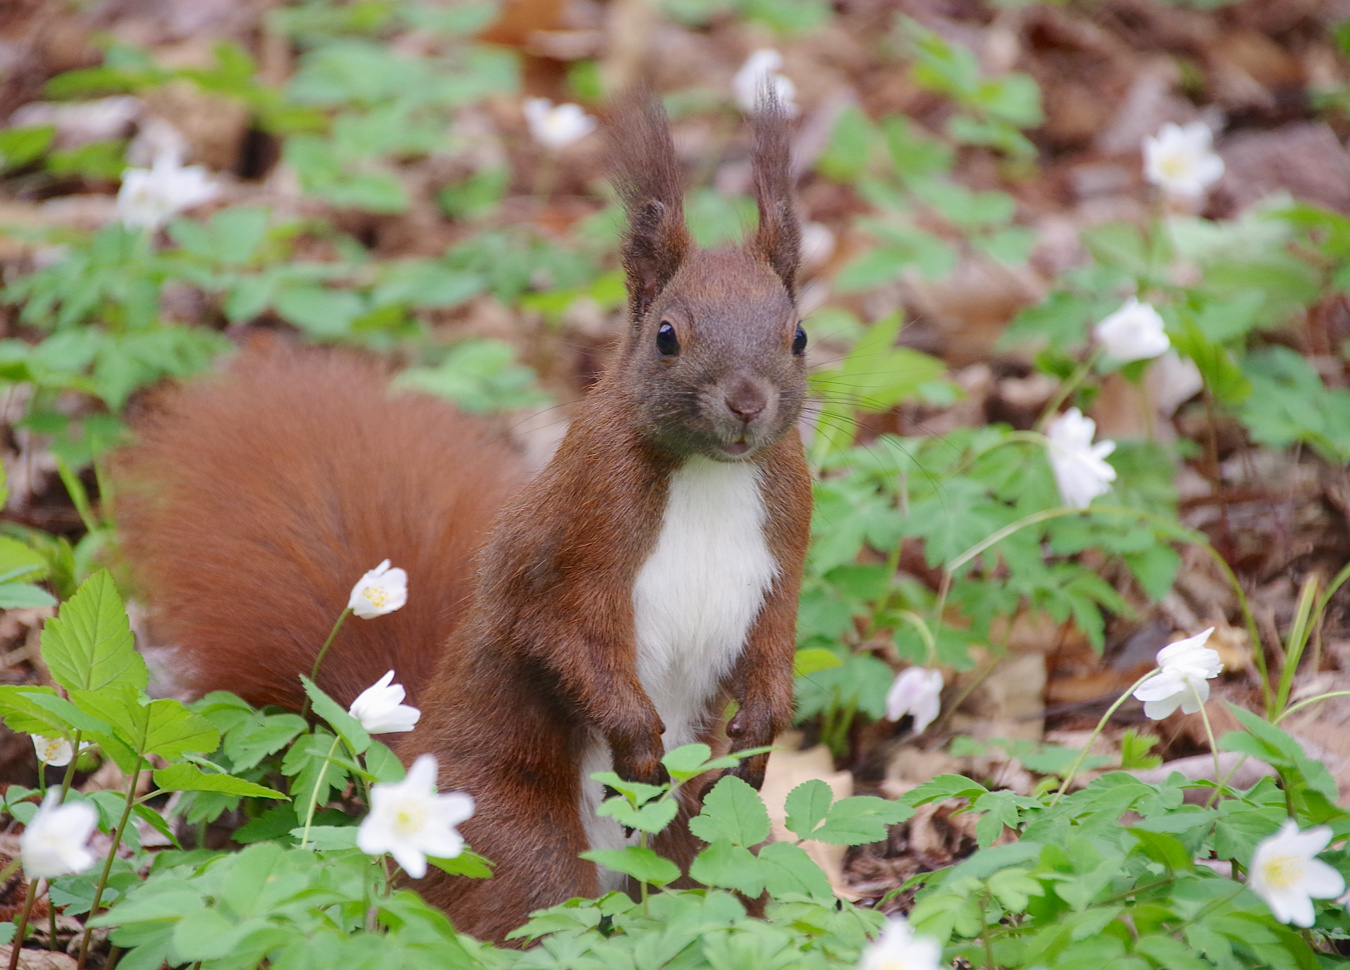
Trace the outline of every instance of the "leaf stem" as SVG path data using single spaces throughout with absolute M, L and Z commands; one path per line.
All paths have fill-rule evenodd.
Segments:
M 97 915 L 102 895 L 107 883 L 112 865 L 134 805 L 134 797 L 143 768 L 144 756 L 143 752 L 138 752 L 138 763 L 130 779 L 122 815 L 112 835 L 111 843 L 103 867 L 96 885 L 89 913 L 90 921 Z M 83 970 L 86 964 L 93 927 L 87 924 L 82 939 L 77 964 L 77 970 Z

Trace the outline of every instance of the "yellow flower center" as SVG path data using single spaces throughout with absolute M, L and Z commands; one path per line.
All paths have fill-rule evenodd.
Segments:
M 427 813 L 426 806 L 419 804 L 406 804 L 395 813 L 394 826 L 400 837 L 406 838 L 419 832 L 425 827 Z
M 1190 167 L 1189 161 L 1185 156 L 1178 154 L 1164 156 L 1160 161 L 1159 168 L 1166 175 L 1170 177 L 1177 177 L 1184 176 Z
M 1264 861 L 1261 867 L 1262 874 L 1268 885 L 1275 889 L 1286 889 L 1300 883 L 1304 877 L 1304 859 L 1294 854 L 1285 854 L 1272 857 Z
M 380 586 L 367 586 L 362 591 L 362 596 L 376 608 L 383 608 L 390 597 L 384 587 Z

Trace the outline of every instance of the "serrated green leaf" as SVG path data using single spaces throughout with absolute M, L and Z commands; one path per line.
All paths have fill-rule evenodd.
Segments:
M 785 802 L 786 814 L 786 827 L 801 839 L 812 838 L 811 833 L 828 815 L 833 799 L 833 793 L 828 784 L 819 779 L 812 779 L 794 788 L 787 797 Z
M 211 791 L 246 797 L 254 797 L 278 799 L 288 799 L 285 794 L 276 790 L 226 774 L 208 774 L 195 765 L 188 763 L 177 763 L 153 772 L 153 776 L 156 786 L 167 791 Z
M 148 682 L 148 672 L 143 660 L 134 648 L 134 641 L 123 604 L 107 571 L 101 569 L 87 579 L 53 619 L 49 620 L 43 630 L 41 640 L 42 655 L 57 683 L 69 690 L 98 690 L 110 687 L 128 686 L 138 691 L 144 690 Z
M 664 830 L 675 818 L 679 810 L 679 802 L 674 798 L 670 798 L 650 801 L 639 807 L 632 806 L 623 796 L 606 799 L 597 809 L 597 815 L 611 817 L 624 826 L 653 834 Z
M 305 675 L 300 676 L 305 691 L 311 702 L 315 714 L 327 722 L 356 755 L 363 753 L 370 745 L 370 735 L 359 721 L 333 700 Z
M 759 856 L 765 887 L 774 897 L 790 894 L 802 894 L 817 899 L 834 899 L 828 878 L 816 863 L 812 861 L 803 849 L 791 843 L 782 842 L 768 844 L 760 851 Z
M 661 761 L 671 774 L 690 778 L 701 772 L 705 763 L 711 758 L 711 749 L 707 744 L 695 743 L 679 747 L 665 754 Z
M 720 779 L 704 798 L 703 808 L 699 815 L 690 820 L 690 831 L 708 843 L 723 840 L 745 847 L 756 845 L 768 838 L 770 830 L 769 816 L 761 798 L 750 785 L 738 777 L 728 775 Z
M 886 839 L 888 826 L 913 815 L 915 810 L 907 805 L 874 796 L 851 796 L 834 803 L 823 823 L 810 834 L 812 839 L 838 845 L 857 845 Z
M 690 866 L 690 876 L 703 885 L 724 888 L 739 892 L 750 898 L 756 897 L 763 891 L 764 881 L 758 858 L 748 849 L 720 839 L 701 851 Z

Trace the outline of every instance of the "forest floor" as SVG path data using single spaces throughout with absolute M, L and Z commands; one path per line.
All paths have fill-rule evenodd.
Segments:
M 1350 215 L 1350 115 L 1335 106 L 1350 90 L 1350 70 L 1336 36 L 1350 10 L 1347 0 L 1254 0 L 1218 6 L 1137 0 L 995 5 L 963 0 L 840 0 L 825 26 L 784 38 L 749 20 L 718 15 L 696 28 L 649 20 L 647 5 L 629 0 L 517 0 L 483 38 L 519 53 L 525 93 L 569 101 L 569 70 L 592 57 L 610 84 L 632 79 L 645 70 L 660 91 L 727 88 L 750 50 L 779 48 L 804 110 L 797 140 L 802 216 L 827 230 L 831 242 L 810 261 L 806 302 L 846 307 L 865 320 L 903 311 L 906 344 L 940 357 L 966 396 L 950 407 L 903 407 L 865 421 L 862 433 L 933 434 L 995 420 L 1029 428 L 1055 389 L 1025 358 L 997 343 L 1016 311 L 1039 300 L 1078 255 L 1081 230 L 1108 220 L 1142 223 L 1152 216 L 1140 166 L 1140 142 L 1166 122 L 1208 121 L 1227 169 L 1202 214 L 1227 219 L 1276 192 Z M 210 63 L 216 43 L 233 40 L 257 60 L 260 77 L 281 83 L 293 69 L 293 53 L 267 24 L 273 0 L 9 0 L 0 11 L 0 125 L 52 121 L 69 147 L 144 130 L 152 117 L 168 121 L 186 137 L 192 160 L 226 176 L 226 199 L 325 217 L 381 259 L 438 254 L 469 231 L 426 206 L 379 216 L 302 199 L 278 161 L 278 148 L 245 109 L 179 86 L 144 91 L 118 114 L 72 113 L 45 99 L 44 84 L 64 72 L 97 65 L 109 40 L 136 46 L 174 66 Z M 1232 589 L 1208 558 L 1188 550 L 1172 595 L 1112 621 L 1101 654 L 1072 625 L 1017 619 L 1005 658 L 949 683 L 947 715 L 918 740 L 885 721 L 855 728 L 850 756 L 835 760 L 820 746 L 777 759 L 769 790 L 824 776 L 841 792 L 898 794 L 940 772 L 961 772 L 1029 792 L 1037 779 L 1004 745 L 954 755 L 946 744 L 955 736 L 1080 746 L 1107 707 L 1177 634 L 1213 624 L 1226 670 L 1207 707 L 1217 732 L 1235 723 L 1224 702 L 1260 703 L 1251 650 Z M 1026 72 L 1040 86 L 1045 122 L 1027 133 L 1036 151 L 1031 164 L 1000 165 L 989 152 L 959 152 L 954 174 L 967 187 L 1008 191 L 1017 202 L 1017 222 L 1036 233 L 1032 260 L 1016 270 L 972 259 L 938 282 L 907 276 L 861 295 L 831 292 L 832 277 L 868 242 L 855 224 L 862 207 L 857 192 L 811 173 L 841 110 L 857 104 L 872 118 L 901 114 L 934 131 L 942 128 L 951 105 L 876 53 L 899 12 L 974 53 L 985 73 Z M 1222 420 L 1212 446 L 1188 461 L 1177 479 L 1183 523 L 1204 533 L 1240 578 L 1266 644 L 1278 644 L 1310 576 L 1328 580 L 1350 557 L 1350 473 L 1311 454 L 1264 451 Z M 554 158 L 531 147 L 516 97 L 482 101 L 459 120 L 511 175 L 495 221 L 559 233 L 601 208 L 599 139 L 590 139 Z M 573 400 L 584 390 L 615 321 L 582 306 L 540 341 L 538 318 L 485 295 L 435 319 L 447 333 L 496 337 L 516 345 L 558 400 Z M 896 828 L 888 844 L 825 852 L 839 886 L 858 897 L 879 897 L 916 871 L 946 864 L 973 846 L 973 826 L 941 805 Z M 71 178 L 0 183 L 0 226 L 95 228 L 115 218 L 116 179 Z M 81 521 L 46 456 L 5 429 L 13 520 L 76 538 Z M 1264 338 L 1304 353 L 1331 387 L 1350 387 L 1343 346 L 1350 337 L 1350 309 L 1340 297 L 1320 303 Z M 1350 598 L 1334 598 L 1293 696 L 1350 686 Z M 1350 702 L 1305 711 L 1284 726 L 1327 765 L 1350 801 Z M 721 189 L 744 187 L 744 165 L 721 156 L 728 134 L 719 122 L 693 111 L 676 119 L 676 140 L 683 158 L 708 160 L 698 178 Z M 39 677 L 35 644 L 43 610 L 12 610 L 0 617 L 3 680 L 23 683 Z M 1161 769 L 1204 774 L 1210 756 L 1200 722 L 1178 716 L 1159 723 Z M 1145 435 L 1134 387 L 1110 381 L 1092 411 L 1104 438 Z M 186 292 L 165 294 L 176 319 L 241 335 L 208 302 Z M 31 784 L 37 767 L 25 738 L 0 740 L 0 779 Z M 20 234 L 0 232 L 0 271 L 12 276 L 32 266 L 39 250 Z M 1204 416 L 1184 407 L 1153 434 L 1198 439 Z M 1108 752 L 1123 731 L 1146 723 L 1136 705 L 1126 705 L 1097 744 Z M 446 176 L 429 161 L 402 168 L 412 191 Z M 13 308 L 0 310 L 0 337 L 25 336 Z M 654 30 L 653 58 L 633 39 Z M 390 39 L 415 48 L 415 36 Z

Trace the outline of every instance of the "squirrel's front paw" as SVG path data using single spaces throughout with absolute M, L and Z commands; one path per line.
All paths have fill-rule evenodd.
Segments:
M 665 753 L 659 732 L 640 739 L 630 739 L 620 743 L 611 742 L 614 770 L 624 780 L 654 785 L 662 785 L 669 782 L 669 775 L 661 760 Z

